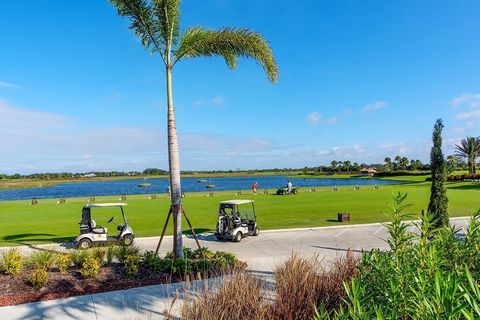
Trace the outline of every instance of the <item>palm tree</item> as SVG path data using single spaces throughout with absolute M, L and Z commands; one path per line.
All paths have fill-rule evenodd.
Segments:
M 391 157 L 390 159 L 390 157 L 386 157 L 384 160 L 386 169 L 388 170 L 386 171 L 391 171 L 392 167 Z
M 480 137 L 468 137 L 467 135 L 466 139 L 461 139 L 460 145 L 456 145 L 456 150 L 455 155 L 463 158 L 467 158 L 467 161 L 470 174 L 476 174 L 476 157 L 480 155 Z
M 397 155 L 394 160 L 395 161 L 394 165 L 395 169 L 396 170 L 398 171 L 400 167 L 400 163 L 402 158 L 398 155 Z
M 351 161 L 347 160 L 343 162 L 345 169 L 346 167 L 347 174 L 349 174 L 350 166 L 351 168 Z
M 403 157 L 400 159 L 400 163 L 399 163 L 403 170 L 406 171 L 406 169 L 408 165 L 409 162 L 407 157 Z
M 141 40 L 142 45 L 151 53 L 158 54 L 164 63 L 166 75 L 168 151 L 171 195 L 171 210 L 174 222 L 174 240 L 173 249 L 175 258 L 183 258 L 183 248 L 181 219 L 182 209 L 180 177 L 179 150 L 174 112 L 174 108 L 172 88 L 172 72 L 175 65 L 180 61 L 190 58 L 215 56 L 223 58 L 230 69 L 236 69 L 238 57 L 248 57 L 257 60 L 265 70 L 268 78 L 274 84 L 278 79 L 278 68 L 272 50 L 262 35 L 248 29 L 232 28 L 225 28 L 218 30 L 213 30 L 200 27 L 191 27 L 181 32 L 180 25 L 180 0 L 108 0 L 116 8 L 119 15 L 128 19 L 130 23 L 130 27 Z
M 331 171 L 336 171 L 338 164 L 339 163 L 335 160 L 334 160 L 332 161 L 331 162 Z

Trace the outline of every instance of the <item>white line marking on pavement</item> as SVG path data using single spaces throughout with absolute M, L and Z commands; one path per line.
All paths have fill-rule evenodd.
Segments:
M 341 231 L 334 236 L 336 239 L 338 237 L 347 231 L 347 229 L 345 229 Z
M 374 235 L 376 235 L 385 227 L 382 226 L 378 228 L 374 233 Z
M 309 230 L 305 232 L 298 235 L 291 239 L 291 241 L 297 240 L 298 239 L 306 235 L 306 234 L 311 232 L 313 230 Z

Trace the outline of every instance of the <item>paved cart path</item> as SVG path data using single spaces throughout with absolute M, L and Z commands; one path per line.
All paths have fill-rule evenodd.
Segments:
M 263 275 L 266 279 L 271 278 L 275 265 L 284 261 L 294 252 L 306 257 L 318 256 L 326 264 L 337 256 L 343 254 L 349 249 L 358 252 L 375 248 L 387 248 L 385 241 L 387 234 L 384 226 L 378 222 L 373 224 L 280 230 L 263 231 L 258 237 L 246 237 L 239 243 L 217 241 L 213 235 L 199 235 L 200 244 L 214 250 L 228 251 L 236 254 L 238 258 L 247 262 L 249 270 Z M 163 319 L 162 312 L 170 307 L 173 299 L 178 291 L 185 292 L 190 290 L 185 283 L 167 285 L 159 285 L 91 295 L 0 308 L 0 319 L 103 319 Z M 27 254 L 32 251 L 46 249 L 66 250 L 72 245 L 66 244 L 60 245 L 35 245 L 18 247 L 21 251 Z M 155 250 L 159 237 L 154 238 L 139 238 L 134 242 L 143 250 Z M 161 248 L 161 254 L 172 249 L 172 237 L 166 237 Z M 465 227 L 469 218 L 452 218 L 451 222 L 459 227 Z M 184 245 L 193 248 L 197 247 L 192 237 L 185 237 Z M 202 288 L 205 284 L 201 282 L 193 282 L 190 286 Z M 178 314 L 179 303 L 174 304 L 174 314 Z M 210 288 L 217 280 L 211 279 Z

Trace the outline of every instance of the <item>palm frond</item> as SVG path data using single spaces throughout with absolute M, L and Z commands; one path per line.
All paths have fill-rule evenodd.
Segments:
M 226 28 L 219 30 L 211 30 L 198 27 L 188 29 L 181 35 L 177 50 L 174 53 L 176 58 L 175 63 L 184 58 L 219 56 L 224 58 L 228 66 L 232 69 L 236 68 L 238 57 L 245 57 L 252 58 L 258 61 L 265 70 L 270 81 L 274 83 L 278 80 L 278 67 L 271 48 L 261 34 L 252 31 L 248 29 L 232 28 Z
M 152 0 L 153 9 L 155 14 L 159 34 L 162 38 L 164 43 L 171 46 L 176 45 L 179 34 L 180 26 L 180 0 Z
M 158 19 L 155 15 L 155 11 L 150 4 L 150 2 L 143 0 L 108 0 L 117 10 L 117 11 L 120 16 L 128 18 L 130 22 L 129 28 L 135 32 L 135 33 L 141 40 L 142 45 L 147 49 L 159 53 L 164 61 L 166 44 L 158 31 L 159 31 L 156 21 Z

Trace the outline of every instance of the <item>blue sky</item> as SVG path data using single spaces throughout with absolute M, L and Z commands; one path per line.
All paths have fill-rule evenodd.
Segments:
M 445 120 L 444 153 L 449 154 L 459 139 L 467 135 L 479 136 L 480 102 L 480 1 L 379 1 L 306 0 L 297 2 L 274 0 L 183 0 L 182 5 L 182 27 L 197 25 L 214 28 L 226 26 L 248 27 L 263 34 L 271 44 L 279 64 L 280 78 L 276 85 L 269 83 L 261 67 L 253 61 L 241 59 L 236 71 L 230 71 L 221 58 L 185 60 L 175 67 L 173 88 L 180 140 L 181 167 L 185 170 L 292 167 L 327 165 L 334 159 L 369 163 L 400 155 L 428 161 L 432 127 L 437 117 Z M 141 170 L 147 167 L 167 168 L 165 90 L 164 69 L 159 57 L 150 55 L 140 44 L 128 25 L 106 1 L 20 0 L 0 0 L 0 143 L 1 147 L 0 172 L 21 173 L 54 171 Z

